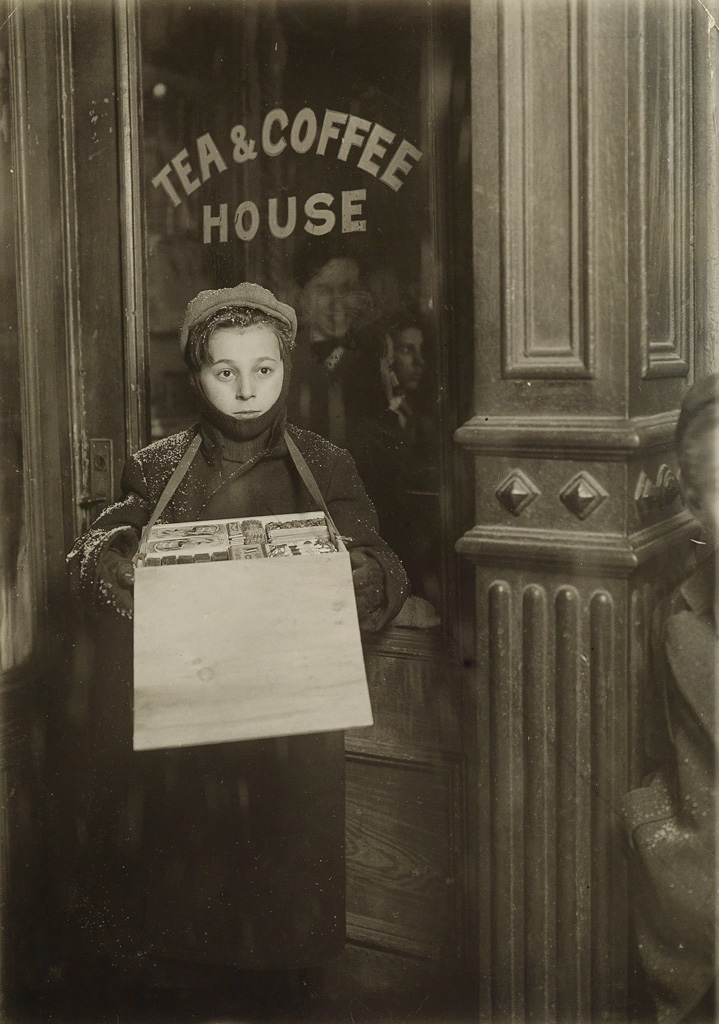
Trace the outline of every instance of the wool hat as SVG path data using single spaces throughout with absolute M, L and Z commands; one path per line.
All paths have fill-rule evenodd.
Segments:
M 289 329 L 289 349 L 293 347 L 297 331 L 297 320 L 295 310 L 290 306 L 280 301 L 267 289 L 255 283 L 243 282 L 233 287 L 200 291 L 187 305 L 180 330 L 180 346 L 184 355 L 190 329 L 219 310 L 230 307 L 239 307 L 256 309 L 276 319 Z

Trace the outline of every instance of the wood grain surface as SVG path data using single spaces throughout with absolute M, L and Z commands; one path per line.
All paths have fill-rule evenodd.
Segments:
M 137 568 L 135 585 L 134 650 L 134 750 L 153 749 L 325 731 L 373 724 L 348 554 L 337 554 Z
M 346 823 L 348 935 L 354 940 L 416 956 L 436 958 L 453 954 L 461 940 L 460 909 L 457 905 L 457 860 L 452 812 L 457 798 L 456 770 L 451 766 L 423 765 L 355 755 L 347 761 L 347 818 Z

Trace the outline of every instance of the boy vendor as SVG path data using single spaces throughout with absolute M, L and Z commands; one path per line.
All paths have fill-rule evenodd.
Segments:
M 716 750 L 715 691 L 717 675 L 717 599 L 715 551 L 719 517 L 719 375 L 698 380 L 685 397 L 676 430 L 676 446 L 686 504 L 703 524 L 707 555 L 693 574 L 658 608 L 654 619 L 655 659 L 653 681 L 664 709 L 669 738 L 667 763 L 641 788 L 625 797 L 624 816 L 630 842 L 636 929 L 640 955 L 648 977 L 660 1024 L 715 1020 L 715 921 L 717 889 L 715 875 L 715 763 Z
M 234 287 L 202 292 L 188 304 L 181 330 L 181 347 L 202 412 L 198 426 L 151 444 L 128 460 L 122 477 L 122 500 L 102 512 L 68 557 L 80 593 L 95 606 L 113 642 L 104 659 L 115 682 L 116 721 L 104 708 L 104 744 L 114 735 L 113 771 L 124 763 L 135 787 L 133 836 L 142 835 L 140 852 L 119 867 L 133 878 L 134 909 L 122 908 L 135 930 L 116 940 L 113 957 L 118 964 L 133 943 L 139 959 L 185 970 L 201 964 L 257 970 L 313 967 L 338 955 L 344 944 L 344 758 L 342 733 L 324 733 L 131 754 L 130 750 L 132 563 L 140 533 L 184 457 L 183 474 L 158 523 L 221 519 L 312 511 L 317 508 L 290 448 L 299 449 L 349 550 L 361 629 L 375 632 L 397 615 L 406 595 L 406 578 L 399 560 L 377 534 L 376 516 L 349 455 L 318 435 L 287 425 L 285 412 L 296 327 L 294 310 L 254 283 Z M 255 636 L 250 643 L 282 643 L 281 636 Z

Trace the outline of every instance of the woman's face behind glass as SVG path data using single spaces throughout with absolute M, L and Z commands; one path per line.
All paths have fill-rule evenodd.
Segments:
M 303 288 L 299 301 L 300 318 L 311 328 L 314 340 L 342 339 L 348 334 L 356 319 L 366 308 L 369 296 L 361 281 L 360 270 L 354 259 L 343 256 L 330 259 Z

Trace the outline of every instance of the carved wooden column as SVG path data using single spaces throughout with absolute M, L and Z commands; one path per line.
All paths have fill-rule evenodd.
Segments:
M 631 972 L 625 865 L 617 834 L 617 801 L 642 775 L 642 722 L 649 622 L 656 597 L 685 559 L 692 519 L 681 507 L 671 443 L 677 408 L 689 382 L 692 355 L 691 30 L 689 4 L 664 0 L 502 0 L 473 3 L 473 130 L 476 341 L 476 414 L 456 435 L 476 464 L 476 524 L 456 545 L 477 567 L 476 769 L 472 792 L 478 837 L 477 934 L 483 1019 L 584 1022 L 625 1017 Z

